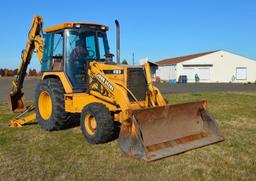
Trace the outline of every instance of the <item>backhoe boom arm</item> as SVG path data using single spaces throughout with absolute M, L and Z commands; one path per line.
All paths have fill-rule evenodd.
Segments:
M 25 48 L 22 52 L 21 62 L 19 67 L 18 70 L 16 79 L 12 82 L 12 86 L 11 90 L 9 94 L 9 98 L 8 103 L 11 110 L 11 111 L 16 112 L 22 112 L 26 109 L 24 103 L 23 98 L 23 94 L 22 90 L 24 81 L 26 74 L 27 68 L 31 60 L 32 56 L 33 53 L 35 49 L 37 53 L 39 62 L 41 63 L 42 55 L 43 57 L 44 46 L 44 42 L 42 38 L 43 31 L 42 28 L 43 24 L 43 20 L 41 16 L 35 16 L 33 19 L 31 27 L 29 32 L 28 37 L 27 43 Z

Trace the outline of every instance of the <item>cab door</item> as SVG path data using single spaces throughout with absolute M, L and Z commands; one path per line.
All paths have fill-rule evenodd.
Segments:
M 44 48 L 44 52 L 42 60 L 41 71 L 44 72 L 62 72 L 64 68 L 64 52 L 63 48 L 64 42 L 63 31 L 57 31 L 59 32 L 48 33 L 45 35 Z

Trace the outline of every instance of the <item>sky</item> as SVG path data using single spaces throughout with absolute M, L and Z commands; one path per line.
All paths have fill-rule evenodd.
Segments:
M 44 27 L 71 21 L 84 21 L 101 23 L 109 26 L 108 38 L 112 53 L 115 54 L 115 25 L 114 20 L 118 18 L 121 28 L 121 60 L 126 59 L 130 65 L 132 62 L 132 54 L 134 51 L 135 57 L 135 61 L 138 65 L 140 59 L 146 57 L 153 61 L 156 61 L 167 58 L 186 55 L 203 52 L 222 49 L 254 59 L 256 59 L 256 0 L 250 0 L 156 0 L 100 0 L 96 1 L 78 0 L 69 1 L 61 0 L 46 0 L 42 1 L 36 0 L 30 1 L 10 0 L 1 2 L 0 11 L 0 68 L 17 68 L 20 62 L 21 52 L 25 47 L 28 33 L 34 14 L 43 16 L 44 22 Z M 30 67 L 40 69 L 36 54 L 34 54 Z

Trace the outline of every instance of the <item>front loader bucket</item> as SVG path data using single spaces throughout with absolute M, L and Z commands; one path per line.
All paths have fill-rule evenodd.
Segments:
M 150 161 L 173 155 L 187 151 L 196 148 L 222 141 L 225 139 L 219 131 L 217 123 L 213 117 L 207 111 L 207 101 L 202 101 L 200 102 L 196 102 L 181 104 L 164 106 L 137 110 L 133 111 L 132 116 L 130 120 L 130 124 L 122 124 L 119 137 L 120 146 L 123 152 L 130 156 Z

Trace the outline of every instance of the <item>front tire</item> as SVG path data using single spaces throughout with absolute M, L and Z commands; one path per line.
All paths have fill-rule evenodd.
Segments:
M 100 103 L 92 103 L 86 106 L 85 106 L 81 114 L 80 122 L 81 130 L 87 141 L 93 144 L 100 144 L 108 142 L 113 140 L 115 135 L 114 134 L 115 129 L 114 128 L 114 122 L 110 112 L 106 106 Z
M 41 80 L 36 89 L 35 96 L 35 101 L 36 109 L 35 107 L 36 117 L 37 121 L 41 127 L 42 128 L 49 131 L 58 130 L 64 128 L 70 117 L 69 113 L 65 113 L 64 100 L 64 94 L 65 92 L 61 82 L 57 79 L 51 78 L 49 79 Z

